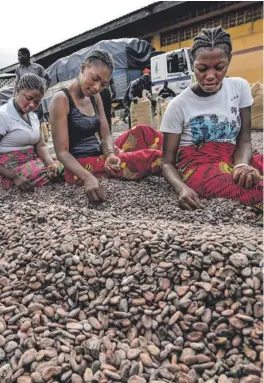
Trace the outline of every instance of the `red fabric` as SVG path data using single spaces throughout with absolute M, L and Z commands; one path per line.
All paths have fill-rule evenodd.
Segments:
M 123 179 L 130 179 L 137 180 L 149 175 L 161 174 L 161 159 L 162 155 L 161 150 L 163 137 L 161 133 L 148 126 L 139 124 L 139 125 L 121 135 L 115 142 L 116 156 L 120 158 L 121 162 L 120 173 L 116 176 Z M 80 164 L 89 171 L 97 178 L 107 177 L 108 176 L 104 168 L 104 156 L 96 157 L 81 158 L 77 159 Z M 69 184 L 80 183 L 80 180 L 72 173 L 65 169 L 65 179 Z
M 144 69 L 143 70 L 143 74 L 150 74 L 150 69 L 146 68 Z
M 115 140 L 115 146 L 124 152 L 132 152 L 141 150 L 146 149 L 156 149 L 160 151 L 162 150 L 163 136 L 161 133 L 146 125 L 142 124 L 139 124 L 127 131 Z
M 193 146 L 181 147 L 178 154 L 177 167 L 184 181 L 189 186 L 196 191 L 199 196 L 203 198 L 224 198 L 237 200 L 246 205 L 260 207 L 261 209 L 263 202 L 263 176 L 257 186 L 249 190 L 240 187 L 233 182 L 233 158 L 235 146 L 229 143 L 224 143 L 210 142 L 197 147 Z M 161 174 L 162 152 L 163 135 L 157 131 L 148 126 L 139 124 L 134 128 L 121 135 L 115 142 L 116 150 L 116 154 L 121 160 L 121 169 L 118 177 L 125 179 L 132 179 L 136 180 L 152 174 Z M 104 169 L 104 156 L 78 159 L 78 162 L 98 178 L 106 177 L 107 175 Z M 253 156 L 251 165 L 260 171 L 261 175 L 263 174 L 263 154 L 258 154 Z M 65 169 L 65 178 L 68 183 L 80 183 L 77 177 Z
M 233 180 L 233 158 L 235 146 L 229 143 L 224 143 L 210 142 L 197 147 L 192 146 L 182 147 L 179 152 L 178 158 L 177 167 L 184 181 L 190 187 L 202 198 L 224 198 L 237 200 L 246 205 L 262 207 L 263 201 L 263 176 L 255 187 L 251 189 L 245 189 L 235 184 Z M 263 154 L 257 154 L 253 156 L 251 164 L 254 168 L 258 169 L 261 175 L 263 175 Z

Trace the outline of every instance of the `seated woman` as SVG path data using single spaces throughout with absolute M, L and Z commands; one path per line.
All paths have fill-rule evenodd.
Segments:
M 54 145 L 57 156 L 65 168 L 65 180 L 71 184 L 83 184 L 86 193 L 90 201 L 100 201 L 104 199 L 103 191 L 97 178 L 108 176 L 135 180 L 151 174 L 157 174 L 161 172 L 161 155 L 162 135 L 150 127 L 138 125 L 133 129 L 125 133 L 116 140 L 114 147 L 105 115 L 100 93 L 104 87 L 108 86 L 113 70 L 113 62 L 106 51 L 93 51 L 82 65 L 78 77 L 67 87 L 56 93 L 53 97 L 50 104 L 50 115 Z M 97 137 L 97 132 L 100 138 L 100 143 Z
M 225 77 L 231 60 L 232 53 L 232 46 L 229 35 L 220 27 L 211 29 L 203 29 L 200 34 L 194 40 L 191 52 L 194 63 L 194 71 L 197 82 L 184 91 L 169 104 L 162 121 L 161 130 L 164 134 L 163 153 L 163 173 L 165 178 L 179 195 L 179 204 L 182 209 L 192 210 L 203 207 L 199 197 L 206 198 L 214 198 L 221 197 L 241 201 L 244 205 L 261 206 L 263 195 L 263 179 L 262 175 L 263 156 L 260 154 L 252 156 L 251 135 L 251 106 L 253 101 L 249 84 L 246 80 L 236 77 Z
M 8 189 L 15 185 L 19 190 L 24 191 L 32 190 L 35 186 L 39 187 L 47 184 L 58 177 L 63 170 L 62 165 L 58 162 L 53 160 L 45 143 L 40 128 L 40 124 L 38 118 L 33 112 L 40 104 L 44 94 L 44 85 L 42 80 L 39 76 L 29 73 L 22 76 L 18 84 L 17 93 L 14 98 L 9 99 L 8 103 L 0 107 L 0 184 L 3 189 Z

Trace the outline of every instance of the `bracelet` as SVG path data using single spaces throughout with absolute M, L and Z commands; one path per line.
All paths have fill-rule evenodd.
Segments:
M 236 165 L 233 167 L 233 170 L 237 169 L 237 168 L 245 166 L 249 166 L 250 165 L 245 163 L 241 163 Z
M 113 154 L 111 155 L 115 155 L 115 151 L 112 149 L 107 150 L 104 154 L 105 158 L 106 158 L 110 155 Z
M 105 151 L 104 155 L 109 154 L 107 153 L 111 153 L 115 154 L 115 150 L 113 149 L 109 149 Z

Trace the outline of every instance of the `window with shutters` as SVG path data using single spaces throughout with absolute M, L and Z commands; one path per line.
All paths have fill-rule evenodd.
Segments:
M 226 29 L 237 26 L 256 21 L 263 18 L 263 6 L 260 2 L 256 4 L 253 4 L 245 9 L 234 12 L 227 13 L 217 17 L 210 19 L 198 24 L 194 24 L 188 27 L 184 28 L 180 28 L 163 33 L 161 33 L 161 47 L 173 44 L 192 39 L 200 32 L 202 28 L 210 28 L 214 27 L 221 26 Z M 196 16 L 208 13 L 213 10 L 222 8 L 227 7 L 226 3 L 231 4 L 236 2 L 219 2 L 209 8 L 205 8 L 197 11 Z M 175 20 L 175 24 L 176 23 L 183 20 Z

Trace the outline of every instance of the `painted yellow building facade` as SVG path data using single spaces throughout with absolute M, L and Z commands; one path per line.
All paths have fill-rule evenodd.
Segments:
M 263 83 L 263 17 L 262 19 L 225 29 L 230 33 L 233 47 L 233 57 L 228 72 L 227 76 L 242 77 L 246 79 L 251 83 L 258 82 Z M 169 51 L 185 47 L 190 47 L 192 44 L 192 38 L 183 40 L 180 37 L 178 42 L 167 45 L 162 44 L 162 38 L 161 34 L 156 34 L 152 39 L 151 43 L 152 43 L 156 50 Z M 201 29 L 199 25 L 192 29 L 195 30 Z M 186 33 L 190 33 L 189 29 Z M 221 25 L 220 23 L 216 25 Z M 179 28 L 179 33 L 181 33 Z

